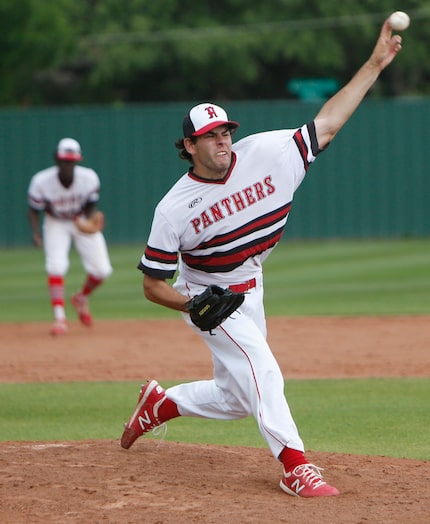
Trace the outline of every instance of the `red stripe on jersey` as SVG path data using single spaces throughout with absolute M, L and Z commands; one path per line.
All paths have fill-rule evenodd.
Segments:
M 303 137 L 301 129 L 300 129 L 295 132 L 295 133 L 293 137 L 296 144 L 299 150 L 301 156 L 303 160 L 304 166 L 305 171 L 307 171 L 309 167 L 308 154 L 308 149 Z
M 230 271 L 240 266 L 250 257 L 260 254 L 276 245 L 282 236 L 284 229 L 284 224 L 282 227 L 268 235 L 238 247 L 230 251 L 213 253 L 209 255 L 198 256 L 194 256 L 186 253 L 182 253 L 182 259 L 189 267 L 209 273 L 224 272 Z
M 178 260 L 178 256 L 177 252 L 168 252 L 158 249 L 147 246 L 145 250 L 145 257 L 149 260 L 158 262 L 166 264 L 176 264 Z
M 286 217 L 290 211 L 292 203 L 291 202 L 277 209 L 241 226 L 241 227 L 223 235 L 218 235 L 208 241 L 201 243 L 193 249 L 203 249 L 220 245 L 224 245 L 252 233 L 275 224 Z

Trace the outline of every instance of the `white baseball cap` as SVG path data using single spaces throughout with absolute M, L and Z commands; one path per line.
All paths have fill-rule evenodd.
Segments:
M 60 160 L 73 161 L 78 162 L 82 160 L 82 154 L 80 145 L 75 139 L 71 138 L 62 138 L 58 144 L 56 152 L 56 158 Z
M 184 137 L 188 138 L 192 136 L 199 136 L 204 134 L 221 125 L 227 125 L 231 129 L 235 129 L 239 127 L 239 123 L 234 121 L 230 121 L 225 110 L 219 106 L 212 103 L 204 103 L 193 107 L 184 118 L 183 123 L 183 129 Z

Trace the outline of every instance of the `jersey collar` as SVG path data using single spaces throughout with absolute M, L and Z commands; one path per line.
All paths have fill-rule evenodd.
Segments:
M 193 181 L 209 184 L 224 184 L 228 181 L 237 161 L 236 153 L 232 151 L 231 163 L 227 172 L 225 176 L 221 179 L 216 180 L 204 178 L 194 173 L 192 165 L 188 171 L 188 175 Z

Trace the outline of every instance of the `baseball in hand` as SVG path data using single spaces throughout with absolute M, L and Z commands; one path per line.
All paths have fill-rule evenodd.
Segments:
M 407 13 L 401 11 L 397 11 L 393 13 L 392 13 L 389 18 L 389 22 L 393 30 L 398 31 L 402 31 L 406 30 L 409 26 L 410 22 L 410 19 Z

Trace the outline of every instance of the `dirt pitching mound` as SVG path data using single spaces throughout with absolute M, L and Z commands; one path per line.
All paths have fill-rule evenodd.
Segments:
M 118 441 L 50 442 L 0 442 L 0 521 L 8 524 L 41 523 L 147 523 L 152 524 L 203 523 L 207 524 L 319 522 L 324 523 L 428 523 L 430 514 L 430 462 L 424 461 L 325 453 L 307 451 L 308 459 L 325 468 L 326 479 L 341 490 L 341 496 L 318 499 L 300 499 L 288 496 L 279 489 L 280 467 L 267 449 L 244 448 L 160 442 L 145 436 L 128 451 L 121 449 Z M 1 324 L 0 377 L 2 382 L 48 382 L 94 380 L 192 379 L 211 377 L 210 355 L 201 341 L 179 320 L 121 321 L 98 322 L 91 330 L 72 322 L 68 335 L 61 338 L 49 337 L 47 324 Z M 269 318 L 269 341 L 287 378 L 380 377 L 428 377 L 430 373 L 428 342 L 430 338 L 430 319 L 426 317 L 367 318 Z

